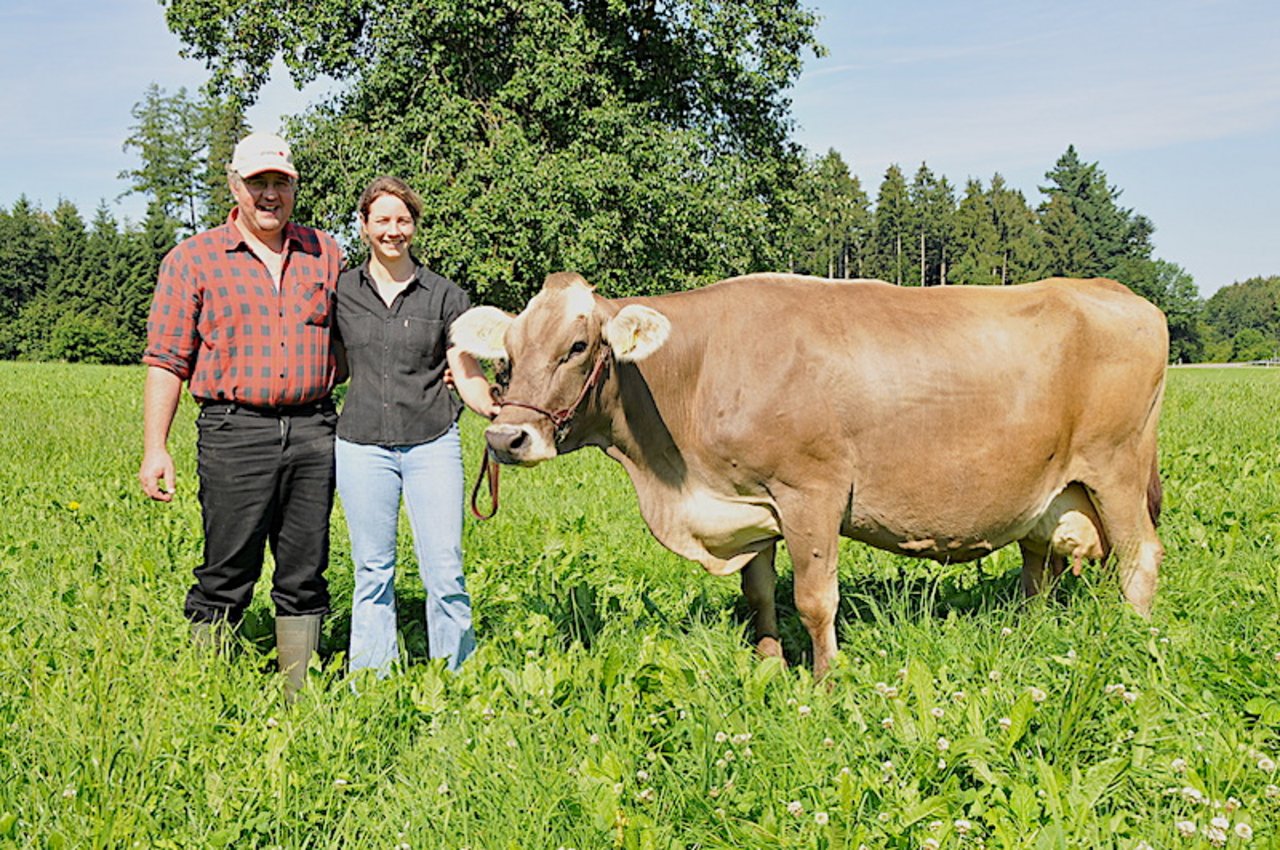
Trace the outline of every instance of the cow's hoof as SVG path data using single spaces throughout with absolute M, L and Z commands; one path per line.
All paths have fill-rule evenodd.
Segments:
M 756 646 L 757 655 L 762 658 L 777 658 L 783 661 L 783 653 L 781 643 L 777 638 L 771 637 L 760 638 Z

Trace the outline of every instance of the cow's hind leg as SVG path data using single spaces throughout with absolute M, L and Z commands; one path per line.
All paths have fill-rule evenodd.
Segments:
M 758 654 L 763 657 L 783 657 L 777 621 L 775 594 L 777 576 L 775 566 L 776 544 L 772 542 L 747 563 L 741 573 L 742 591 L 752 613 L 752 627 Z
M 1140 614 L 1145 617 L 1150 615 L 1157 584 L 1159 567 L 1163 557 L 1163 548 L 1157 536 L 1149 507 L 1145 476 L 1136 477 L 1140 482 L 1139 486 L 1096 487 L 1092 493 L 1105 534 L 1117 563 L 1121 590 L 1129 604 Z
M 1026 540 L 1018 542 L 1022 557 L 1021 586 L 1025 597 L 1029 598 L 1035 596 L 1045 590 L 1047 583 L 1045 572 L 1047 558 L 1044 551 L 1038 551 L 1036 547 L 1030 546 Z

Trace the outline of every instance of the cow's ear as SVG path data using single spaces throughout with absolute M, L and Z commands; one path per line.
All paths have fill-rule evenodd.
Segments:
M 515 317 L 493 306 L 478 306 L 467 310 L 452 323 L 449 333 L 452 344 L 461 350 L 483 360 L 499 360 L 507 358 L 504 342 L 505 333 Z
M 604 326 L 603 333 L 605 339 L 612 348 L 618 360 L 628 362 L 642 360 L 650 355 L 664 344 L 670 332 L 670 322 L 661 312 L 642 305 L 632 304 L 623 308 Z

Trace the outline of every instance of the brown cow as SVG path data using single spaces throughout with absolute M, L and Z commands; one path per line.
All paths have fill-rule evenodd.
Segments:
M 1023 549 L 1028 591 L 1039 589 L 1046 562 L 1057 573 L 1070 560 L 1116 555 L 1123 594 L 1141 615 L 1150 612 L 1163 551 L 1152 522 L 1158 502 L 1157 433 L 1168 344 L 1161 311 L 1114 281 L 1056 279 L 1012 287 L 903 288 L 876 281 L 833 281 L 778 274 L 746 275 L 693 291 L 644 298 L 604 299 L 575 273 L 549 275 L 542 290 L 516 318 L 491 307 L 474 308 L 452 325 L 453 342 L 478 357 L 510 361 L 504 407 L 485 435 L 492 454 L 501 462 L 532 465 L 587 445 L 598 446 L 627 469 L 649 528 L 664 546 L 722 576 L 740 570 L 762 654 L 780 654 L 774 603 L 776 542 L 785 539 L 794 565 L 795 605 L 813 641 L 815 674 L 824 674 L 836 650 L 837 538 L 843 535 L 895 553 L 955 562 L 978 558 L 1017 540 Z

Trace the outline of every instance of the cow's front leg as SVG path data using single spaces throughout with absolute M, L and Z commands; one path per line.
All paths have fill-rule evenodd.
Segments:
M 825 675 L 837 650 L 835 622 L 839 599 L 838 576 L 838 531 L 842 505 L 824 506 L 818 498 L 799 498 L 780 502 L 783 532 L 794 567 L 794 591 L 796 608 L 812 642 L 815 679 Z
M 775 562 L 776 544 L 771 542 L 746 564 L 741 573 L 742 591 L 752 614 L 752 627 L 758 654 L 762 657 L 775 657 L 782 658 L 783 654 L 777 622 L 775 598 L 776 578 Z

